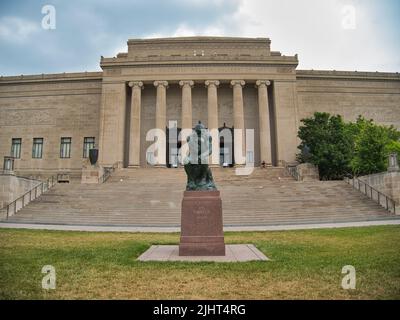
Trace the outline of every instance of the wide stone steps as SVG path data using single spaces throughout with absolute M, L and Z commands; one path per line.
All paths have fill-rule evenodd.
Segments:
M 183 169 L 122 169 L 115 172 L 106 183 L 99 185 L 59 184 L 10 218 L 8 222 L 96 225 L 173 226 L 179 226 L 182 197 L 186 182 L 186 176 Z M 251 176 L 236 176 L 234 170 L 214 168 L 213 175 L 222 197 L 224 218 L 224 225 L 270 225 L 300 223 L 323 223 L 361 221 L 395 218 L 377 204 L 341 181 L 327 182 L 296 182 L 281 168 L 256 169 Z

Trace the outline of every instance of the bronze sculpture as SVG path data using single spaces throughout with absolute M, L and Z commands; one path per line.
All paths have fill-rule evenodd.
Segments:
M 186 191 L 208 191 L 217 190 L 213 178 L 211 171 L 208 164 L 208 159 L 212 152 L 211 144 L 212 142 L 212 138 L 208 131 L 200 121 L 195 127 L 191 135 L 186 138 L 189 146 L 189 154 L 184 163 L 184 168 L 187 175 L 187 180 Z

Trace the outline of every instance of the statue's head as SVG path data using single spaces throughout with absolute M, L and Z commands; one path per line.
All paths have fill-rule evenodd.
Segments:
M 205 131 L 202 131 L 206 129 L 204 125 L 203 125 L 200 120 L 196 126 L 195 125 L 194 131 L 199 135 L 203 132 Z

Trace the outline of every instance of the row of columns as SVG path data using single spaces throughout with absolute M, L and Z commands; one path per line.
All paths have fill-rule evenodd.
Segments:
M 259 80 L 255 82 L 258 89 L 259 122 L 260 144 L 260 159 L 267 164 L 271 164 L 271 149 L 268 89 L 271 81 L 265 80 Z M 143 85 L 143 81 L 133 81 L 128 83 L 132 89 L 130 129 L 129 166 L 134 167 L 140 166 L 140 131 L 141 109 L 141 92 Z M 230 83 L 233 89 L 233 120 L 234 128 L 243 130 L 241 136 L 234 135 L 235 141 L 240 142 L 242 147 L 241 154 L 245 155 L 245 146 L 244 135 L 245 131 L 244 118 L 243 95 L 243 88 L 246 84 L 244 80 L 232 80 Z M 216 80 L 207 80 L 205 83 L 208 93 L 207 103 L 208 117 L 208 128 L 214 132 L 218 132 L 218 96 L 217 91 L 220 81 Z M 191 129 L 193 125 L 192 112 L 192 94 L 191 90 L 194 85 L 194 81 L 190 80 L 184 80 L 179 82 L 182 89 L 182 129 Z M 168 81 L 155 81 L 154 85 L 157 91 L 156 96 L 156 121 L 155 125 L 157 129 L 165 130 L 167 121 L 166 112 L 166 91 L 168 87 Z M 219 155 L 219 143 L 213 143 L 213 153 Z M 235 157 L 236 162 L 244 162 L 244 159 L 240 160 Z M 213 141 L 218 141 L 218 137 L 213 137 Z

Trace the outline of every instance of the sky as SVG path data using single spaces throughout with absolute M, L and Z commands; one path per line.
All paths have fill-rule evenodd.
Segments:
M 0 0 L 0 75 L 10 75 L 94 71 L 101 70 L 99 66 L 100 56 L 111 57 L 127 50 L 126 40 L 134 38 L 144 38 L 190 36 L 218 36 L 267 37 L 271 39 L 271 49 L 286 55 L 299 54 L 299 69 L 400 72 L 400 0 L 158 0 L 56 0 L 50 1 L 24 0 Z

